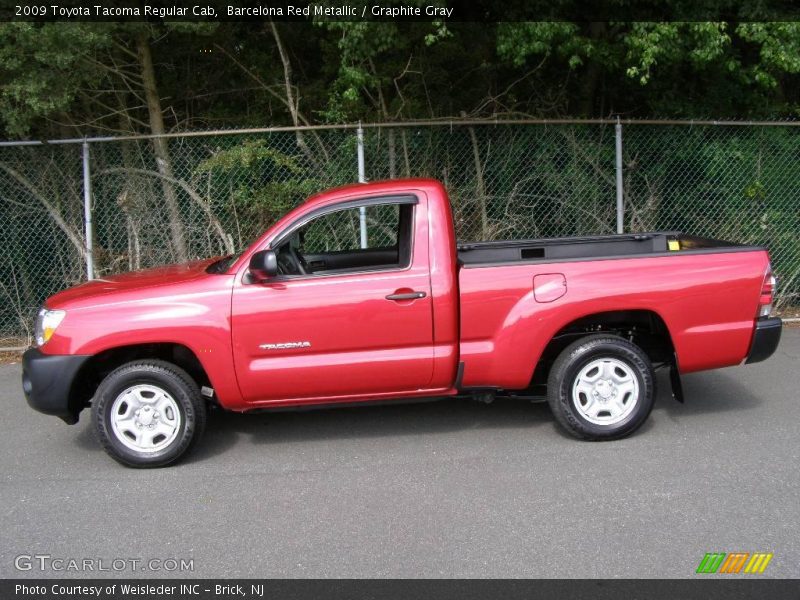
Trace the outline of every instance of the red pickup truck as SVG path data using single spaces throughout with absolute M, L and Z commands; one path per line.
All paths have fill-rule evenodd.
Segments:
M 23 390 L 31 407 L 75 424 L 82 409 L 90 406 L 98 439 L 115 460 L 133 467 L 164 466 L 183 456 L 203 432 L 209 404 L 236 412 L 371 401 L 468 396 L 487 402 L 499 394 L 548 401 L 557 421 L 578 439 L 607 440 L 629 435 L 643 423 L 653 406 L 655 391 L 654 367 L 671 367 L 673 394 L 681 399 L 679 374 L 765 360 L 779 344 L 781 320 L 769 317 L 775 284 L 766 250 L 672 232 L 457 244 L 448 197 L 441 183 L 423 178 L 348 186 L 318 194 L 283 217 L 249 248 L 238 255 L 98 279 L 61 292 L 48 299 L 37 317 L 37 346 L 23 355 Z

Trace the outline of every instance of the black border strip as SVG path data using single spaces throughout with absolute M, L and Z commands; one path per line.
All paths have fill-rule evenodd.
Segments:
M 263 23 L 271 20 L 287 22 L 310 22 L 314 19 L 329 21 L 410 21 L 429 22 L 435 20 L 450 22 L 571 21 L 579 22 L 684 21 L 788 21 L 800 19 L 800 4 L 791 0 L 675 0 L 668 2 L 655 2 L 651 0 L 562 0 L 558 2 L 547 0 L 429 0 L 421 2 L 393 2 L 377 0 L 350 0 L 346 2 L 331 2 L 300 0 L 267 0 L 249 3 L 242 0 L 206 0 L 200 4 L 183 0 L 68 0 L 56 4 L 65 10 L 52 10 L 52 3 L 33 0 L 17 0 L 0 5 L 0 21 L 55 22 L 101 21 L 110 22 L 246 22 Z M 47 7 L 45 12 L 29 9 L 38 6 Z M 323 10 L 335 7 L 339 10 Z
M 758 599 L 780 600 L 786 598 L 798 599 L 800 587 L 798 580 L 774 580 L 732 575 L 726 578 L 711 576 L 695 576 L 691 579 L 666 580 L 644 579 L 585 580 L 532 579 L 514 580 L 468 579 L 464 580 L 442 579 L 364 580 L 342 579 L 327 580 L 211 579 L 144 579 L 134 580 L 96 579 L 90 580 L 68 579 L 9 579 L 0 581 L 0 596 L 5 600 L 28 598 L 51 600 L 90 598 L 102 600 L 133 599 L 140 600 L 241 598 L 247 600 L 385 600 L 485 600 L 495 598 L 506 600 L 534 600 L 540 598 L 569 598 L 599 600 L 619 600 L 623 598 L 704 600 L 723 599 L 727 600 Z M 53 591 L 61 589 L 101 588 L 100 593 L 72 593 Z M 21 593 L 16 586 L 37 587 L 38 592 Z M 123 593 L 123 586 L 134 587 L 136 592 Z

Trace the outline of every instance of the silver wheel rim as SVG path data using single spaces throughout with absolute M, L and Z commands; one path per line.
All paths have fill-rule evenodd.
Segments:
M 578 374 L 572 387 L 572 400 L 575 407 L 583 418 L 591 423 L 599 425 L 615 425 L 628 417 L 638 404 L 639 396 L 639 385 L 633 369 L 626 363 L 614 358 L 600 358 L 587 363 Z
M 113 402 L 111 410 L 111 422 L 112 430 L 117 440 L 129 449 L 142 453 L 156 453 L 168 447 L 178 436 L 181 426 L 181 415 L 177 403 L 171 395 L 161 388 L 153 385 L 143 384 L 130 387 L 121 392 Z

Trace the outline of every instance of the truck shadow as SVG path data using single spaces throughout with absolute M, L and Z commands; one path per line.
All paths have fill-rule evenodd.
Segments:
M 254 444 L 291 444 L 300 442 L 349 439 L 433 435 L 477 429 L 521 429 L 545 426 L 552 429 L 554 423 L 547 405 L 543 403 L 534 404 L 520 400 L 497 399 L 490 406 L 463 399 L 443 399 L 425 403 L 338 408 L 285 412 L 258 413 L 249 415 L 216 411 L 210 416 L 204 440 L 186 462 L 200 461 L 223 452 L 237 443 L 237 439 L 244 435 Z
M 306 441 L 433 435 L 471 430 L 536 429 L 536 434 L 576 441 L 556 424 L 547 404 L 500 398 L 488 405 L 462 399 L 447 399 L 423 403 L 322 409 L 290 412 L 259 413 L 250 415 L 217 411 L 211 415 L 203 442 L 186 462 L 201 461 L 223 452 L 235 445 L 242 435 L 254 444 L 289 444 Z M 684 376 L 685 404 L 680 404 L 671 397 L 667 373 L 658 373 L 658 395 L 654 410 L 665 413 L 672 419 L 710 413 L 756 409 L 763 401 L 731 374 L 724 371 Z M 645 434 L 654 424 L 650 418 L 634 436 Z
M 242 436 L 256 444 L 291 444 L 306 441 L 322 441 L 330 439 L 345 439 L 395 437 L 429 434 L 433 435 L 475 429 L 526 428 L 554 424 L 547 404 L 501 398 L 488 405 L 465 399 L 447 399 L 414 403 L 315 409 L 311 410 L 281 411 L 245 414 L 216 410 L 210 411 L 205 433 L 200 443 L 183 463 L 195 463 L 225 452 L 242 441 Z M 103 451 L 84 412 L 75 441 L 80 449 Z
M 243 437 L 253 444 L 291 444 L 309 441 L 435 435 L 471 430 L 538 429 L 537 434 L 563 439 L 574 440 L 556 424 L 547 404 L 500 398 L 488 406 L 468 399 L 448 399 L 421 403 L 242 414 L 215 410 L 210 413 L 205 435 L 199 445 L 184 462 L 189 463 L 200 462 L 225 452 L 243 441 Z M 756 409 L 764 400 L 745 387 L 732 373 L 721 371 L 689 375 L 683 378 L 685 404 L 680 404 L 671 397 L 669 379 L 664 371 L 657 375 L 658 394 L 654 411 L 675 419 L 710 413 Z M 81 449 L 101 451 L 88 419 L 83 419 L 75 442 Z M 634 436 L 641 436 L 654 426 L 650 418 Z
M 671 397 L 671 388 L 669 378 L 666 372 L 660 372 L 657 377 L 658 395 L 654 410 L 666 412 L 670 417 L 678 417 L 686 415 L 747 410 L 754 409 L 764 402 L 764 398 L 755 394 L 741 383 L 733 369 L 727 369 L 686 375 L 682 377 L 684 396 L 684 404 L 679 403 Z

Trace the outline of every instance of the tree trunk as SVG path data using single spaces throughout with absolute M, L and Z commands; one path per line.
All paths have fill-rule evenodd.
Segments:
M 481 239 L 478 241 L 484 241 L 488 240 L 489 226 L 488 222 L 486 188 L 483 173 L 483 165 L 480 156 L 479 144 L 475 132 L 474 128 L 470 126 L 468 130 L 471 142 L 475 167 L 477 197 L 481 227 Z M 466 117 L 466 114 L 462 112 L 462 117 Z
M 578 102 L 578 113 L 587 118 L 593 117 L 595 113 L 595 104 L 597 89 L 601 80 L 602 68 L 599 62 L 594 57 L 588 57 L 588 64 L 585 72 L 583 76 L 580 92 L 580 99 Z M 593 41 L 603 38 L 607 32 L 605 22 L 591 22 L 589 25 L 589 36 Z
M 271 19 L 269 22 L 272 34 L 277 47 L 283 68 L 284 76 L 284 83 L 286 98 L 286 104 L 289 110 L 294 127 L 300 127 L 299 98 L 295 97 L 293 82 L 293 73 L 291 63 L 289 56 L 284 46 L 278 30 L 274 22 Z M 301 131 L 296 130 L 295 134 L 297 145 L 305 155 L 309 162 L 319 173 L 323 172 L 322 167 L 317 158 L 308 146 Z
M 394 128 L 388 127 L 387 132 L 388 157 L 389 179 L 396 179 L 396 150 L 395 133 Z M 378 84 L 377 89 L 379 106 L 383 116 L 383 120 L 388 123 L 392 118 L 389 113 L 387 104 L 380 84 Z M 377 73 L 373 63 L 370 59 L 370 66 L 377 78 Z
M 161 137 L 157 137 L 152 140 L 158 171 L 162 176 L 160 179 L 168 212 L 171 239 L 176 259 L 181 262 L 187 262 L 188 254 L 184 230 L 179 209 L 177 195 L 171 181 L 175 179 L 170 158 L 167 140 Z M 147 34 L 142 32 L 137 39 L 137 48 L 148 112 L 151 131 L 153 135 L 161 135 L 165 133 L 161 104 L 156 82 L 150 46 Z
M 126 218 L 128 234 L 128 260 L 129 270 L 133 271 L 141 269 L 141 247 L 139 233 L 141 215 L 145 213 L 146 208 L 142 192 L 143 188 L 148 184 L 141 176 L 126 171 L 122 192 L 117 196 L 117 203 Z M 122 141 L 120 145 L 122 160 L 125 169 L 133 171 L 142 160 L 137 161 L 134 150 L 139 151 L 139 142 L 128 142 Z M 129 124 L 126 120 L 126 113 L 120 112 L 120 129 L 124 131 Z

